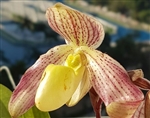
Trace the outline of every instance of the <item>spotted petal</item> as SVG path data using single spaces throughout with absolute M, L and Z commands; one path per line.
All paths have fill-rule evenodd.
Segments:
M 51 63 L 56 64 L 60 64 L 64 63 L 64 62 L 68 55 L 72 52 L 72 48 L 71 47 L 66 45 L 61 45 L 63 46 L 58 46 L 51 49 L 46 53 L 41 56 L 40 57 L 35 63 L 35 64 L 28 69 L 22 77 L 20 82 L 14 91 L 12 96 L 11 97 L 9 104 L 9 111 L 12 117 L 17 117 L 23 114 L 24 113 L 35 104 L 34 102 L 36 91 L 38 87 L 39 83 L 39 81 L 41 78 L 43 72 L 47 65 Z
M 100 52 L 95 50 L 90 49 L 87 47 L 81 47 L 81 49 L 87 56 L 88 61 L 89 59 L 89 64 L 88 68 L 91 75 L 92 76 L 91 81 L 93 87 L 101 99 L 102 99 L 106 106 L 114 102 L 134 102 L 138 101 L 140 102 L 143 98 L 144 97 L 142 93 L 139 88 L 134 85 L 131 81 L 128 75 L 128 74 L 122 66 L 116 61 L 106 54 Z M 128 108 L 127 110 L 129 110 Z M 137 105 L 138 107 L 138 104 Z
M 97 20 L 90 16 L 84 14 L 78 11 L 71 8 L 60 3 L 56 3 L 53 7 L 48 8 L 48 9 L 46 12 L 46 16 L 48 20 L 48 22 L 51 28 L 59 34 L 64 37 L 67 43 L 67 44 L 71 44 L 77 46 L 88 46 L 93 48 L 97 48 L 101 43 L 103 41 L 104 35 L 104 30 L 100 22 L 97 21 Z

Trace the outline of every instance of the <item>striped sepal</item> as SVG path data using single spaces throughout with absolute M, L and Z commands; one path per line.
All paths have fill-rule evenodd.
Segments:
M 46 15 L 49 24 L 52 29 L 65 38 L 65 39 L 68 44 L 72 44 L 78 46 L 88 46 L 93 48 L 97 48 L 101 43 L 103 41 L 104 35 L 104 30 L 100 22 L 99 22 L 95 19 L 92 17 L 88 15 L 86 15 L 78 11 L 64 5 L 60 3 L 58 3 L 53 6 L 53 7 L 48 8 L 47 12 L 46 10 Z

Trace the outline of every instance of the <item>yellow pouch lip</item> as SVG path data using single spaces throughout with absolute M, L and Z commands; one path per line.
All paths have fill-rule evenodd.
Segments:
M 42 76 L 40 84 L 37 90 L 37 92 L 35 98 L 35 103 L 38 109 L 39 109 L 42 111 L 52 111 L 62 106 L 69 101 L 69 100 L 77 88 L 84 74 L 85 68 L 85 64 L 86 60 L 83 60 L 84 54 L 80 53 L 75 53 L 77 54 L 71 54 L 68 56 L 64 65 L 57 65 L 51 64 L 46 67 Z M 55 101 L 57 102 L 54 102 Z

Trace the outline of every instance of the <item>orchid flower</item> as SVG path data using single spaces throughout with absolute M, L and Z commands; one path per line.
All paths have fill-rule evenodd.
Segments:
M 136 70 L 128 71 L 128 73 L 132 82 L 141 89 L 144 90 L 149 91 L 146 93 L 146 97 L 145 98 L 141 103 L 132 117 L 133 118 L 150 118 L 150 82 L 149 80 L 144 78 L 144 75 L 142 70 L 140 69 Z
M 144 78 L 144 75 L 142 70 L 140 69 L 136 69 L 138 70 L 134 70 L 128 71 L 128 74 L 132 82 L 138 87 L 143 90 L 147 90 L 148 91 L 144 100 L 142 100 L 140 104 L 134 113 L 135 114 L 132 114 L 130 118 L 149 118 L 150 116 L 150 81 Z M 91 102 L 94 110 L 94 111 L 96 115 L 96 118 L 100 118 L 101 105 L 103 102 L 99 96 L 98 95 L 92 87 L 89 93 L 90 93 Z M 123 117 L 127 118 L 122 114 L 121 113 L 119 117 L 118 115 L 118 111 L 113 113 L 117 114 L 115 116 L 116 118 L 120 118 L 121 116 L 122 115 L 123 118 L 125 118 Z M 125 106 L 122 105 L 122 107 L 120 107 L 120 111 L 121 110 L 125 108 L 121 108 Z M 124 113 L 126 112 L 125 110 Z
M 115 60 L 108 55 L 97 50 L 96 49 L 102 42 L 104 38 L 104 30 L 102 24 L 95 19 L 91 16 L 87 15 L 60 3 L 58 3 L 53 6 L 47 9 L 46 14 L 50 27 L 64 38 L 67 44 L 57 46 L 51 49 L 46 53 L 40 56 L 40 57 L 25 73 L 22 77 L 19 83 L 13 93 L 10 100 L 9 105 L 9 111 L 12 117 L 15 118 L 21 115 L 34 105 L 39 109 L 43 111 L 51 111 L 59 108 L 65 104 L 68 106 L 72 106 L 76 104 L 89 92 L 91 88 L 95 91 L 99 98 L 99 104 L 104 103 L 106 107 L 109 116 L 115 118 L 130 118 L 135 112 L 143 100 L 144 96 L 140 89 L 130 80 L 130 77 L 124 68 Z

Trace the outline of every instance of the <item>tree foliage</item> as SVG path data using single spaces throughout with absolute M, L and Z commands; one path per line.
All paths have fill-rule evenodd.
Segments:
M 119 12 L 127 16 L 129 16 L 133 17 L 133 18 L 138 20 L 142 22 L 150 23 L 150 4 L 149 0 L 120 0 L 122 1 L 114 0 L 86 0 L 91 4 L 105 6 L 107 6 L 110 10 L 114 11 Z

